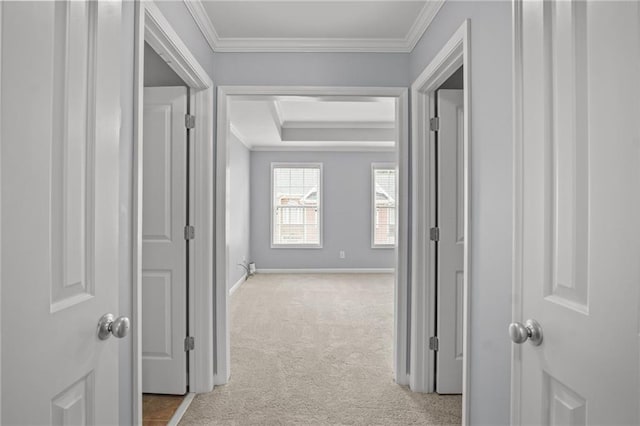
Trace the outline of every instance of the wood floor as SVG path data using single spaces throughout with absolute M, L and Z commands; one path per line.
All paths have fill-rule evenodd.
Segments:
M 167 425 L 186 396 L 180 395 L 169 395 L 143 394 L 143 426 L 163 426 Z

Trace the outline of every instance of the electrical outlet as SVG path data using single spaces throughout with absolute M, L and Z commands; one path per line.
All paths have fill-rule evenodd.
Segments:
M 245 264 L 246 264 L 246 256 L 243 256 L 242 259 L 242 263 Z
M 343 250 L 342 250 L 339 252 L 339 256 L 341 259 L 345 259 L 346 257 L 345 251 Z

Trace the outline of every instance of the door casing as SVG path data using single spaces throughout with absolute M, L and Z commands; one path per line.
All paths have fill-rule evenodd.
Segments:
M 469 340 L 470 248 L 471 244 L 470 165 L 471 82 L 470 45 L 470 19 L 467 18 L 411 86 L 412 158 L 412 211 L 413 223 L 411 253 L 411 363 L 410 388 L 415 391 L 434 392 L 435 358 L 433 351 L 429 350 L 428 338 L 435 335 L 434 317 L 435 309 L 435 260 L 434 251 L 429 239 L 429 229 L 434 226 L 435 205 L 432 201 L 435 188 L 431 171 L 434 155 L 434 133 L 429 130 L 429 120 L 435 110 L 435 91 L 459 68 L 463 65 L 464 105 L 463 147 L 464 191 L 464 233 L 466 240 L 464 248 L 463 299 L 463 351 L 462 424 L 468 424 L 469 406 L 468 396 L 470 359 Z
M 398 213 L 398 235 L 396 255 L 396 273 L 394 317 L 393 366 L 396 384 L 409 384 L 408 353 L 408 326 L 409 322 L 408 307 L 408 282 L 409 202 L 408 182 L 409 158 L 409 146 L 407 112 L 408 105 L 408 90 L 404 88 L 390 87 L 324 87 L 302 86 L 219 86 L 217 100 L 216 189 L 216 287 L 215 291 L 216 309 L 215 326 L 216 330 L 215 355 L 216 363 L 215 384 L 226 384 L 230 376 L 230 340 L 229 303 L 226 238 L 227 215 L 226 189 L 228 153 L 228 135 L 230 130 L 228 123 L 228 105 L 230 96 L 245 98 L 271 96 L 334 96 L 387 97 L 396 98 L 396 121 L 398 125 L 396 140 L 396 161 L 398 165 L 399 192 Z
M 132 226 L 132 336 L 133 378 L 132 383 L 133 423 L 142 423 L 142 383 L 141 322 L 142 214 L 143 108 L 144 70 L 144 45 L 145 41 L 162 57 L 173 70 L 191 89 L 192 112 L 196 117 L 196 126 L 191 136 L 191 158 L 192 170 L 190 178 L 190 222 L 195 227 L 196 235 L 190 250 L 189 263 L 189 335 L 195 338 L 195 349 L 189 352 L 189 375 L 190 391 L 198 393 L 208 392 L 213 389 L 214 364 L 213 289 L 213 190 L 214 159 L 213 142 L 213 81 L 184 43 L 155 4 L 143 1 L 135 3 L 135 27 L 134 122 Z

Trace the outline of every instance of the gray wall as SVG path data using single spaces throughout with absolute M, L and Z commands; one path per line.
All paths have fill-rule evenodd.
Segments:
M 375 162 L 395 162 L 394 152 L 267 152 L 253 151 L 251 155 L 251 256 L 258 269 L 351 268 L 393 268 L 395 264 L 394 250 L 387 248 L 371 249 L 371 164 Z M 321 162 L 323 166 L 322 186 L 323 244 L 322 249 L 270 249 L 270 217 L 271 200 L 270 175 L 272 162 Z M 339 259 L 339 250 L 345 250 L 346 259 Z
M 417 77 L 463 22 L 465 18 L 471 18 L 471 127 L 470 131 L 471 149 L 471 211 L 470 330 L 470 424 L 509 424 L 510 384 L 510 342 L 505 333 L 511 318 L 512 210 L 512 59 L 511 2 L 475 1 L 447 1 L 412 53 L 410 62 L 411 82 Z
M 471 386 L 471 424 L 508 424 L 510 349 L 503 332 L 510 319 L 511 299 L 511 197 L 512 172 L 511 117 L 511 3 L 484 1 L 471 2 L 447 1 L 412 54 L 357 54 L 335 53 L 304 54 L 212 53 L 182 1 L 155 2 L 176 31 L 217 85 L 324 85 L 347 86 L 409 86 L 465 19 L 471 18 L 472 119 L 471 124 L 472 223 L 471 248 Z M 121 170 L 120 315 L 131 314 L 131 220 L 131 192 L 133 56 L 134 3 L 124 2 L 122 96 Z M 120 417 L 122 425 L 131 424 L 132 397 L 130 391 L 132 377 L 130 340 L 124 339 L 120 344 Z M 347 247 L 347 262 L 354 258 Z M 486 392 L 487 383 L 491 384 L 491 392 Z
M 409 54 L 342 53 L 214 53 L 215 85 L 270 85 L 367 86 L 408 86 Z
M 146 87 L 187 86 L 184 82 L 153 49 L 146 41 L 144 44 L 144 86 Z
M 228 205 L 229 217 L 227 241 L 228 262 L 227 266 L 228 276 L 228 289 L 244 276 L 246 270 L 237 264 L 250 261 L 250 179 L 251 174 L 250 167 L 250 161 L 251 151 L 232 133 L 228 141 L 229 179 L 227 183 L 228 187 Z

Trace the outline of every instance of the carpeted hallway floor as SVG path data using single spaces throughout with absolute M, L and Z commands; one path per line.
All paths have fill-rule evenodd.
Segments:
M 211 424 L 242 425 L 326 424 L 357 425 L 460 424 L 461 396 L 443 396 L 412 393 L 405 387 L 394 384 L 392 371 L 393 276 L 384 274 L 270 275 L 263 274 L 249 278 L 231 298 L 231 379 L 229 384 L 215 388 L 213 392 L 196 396 L 180 425 Z

